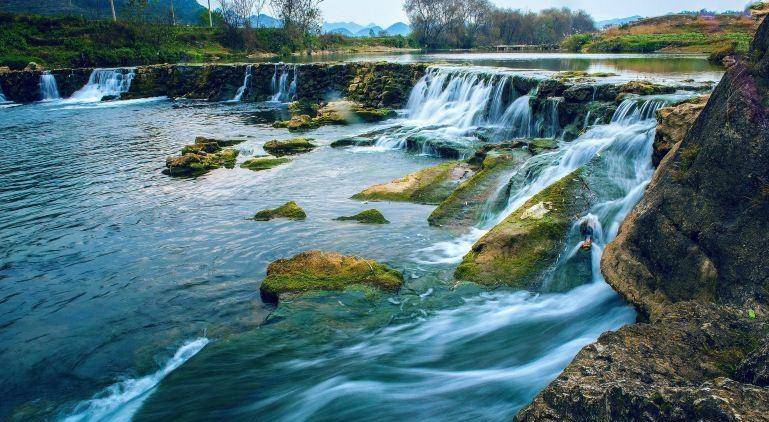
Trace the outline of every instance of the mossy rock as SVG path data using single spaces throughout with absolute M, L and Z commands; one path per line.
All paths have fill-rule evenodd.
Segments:
M 233 146 L 245 141 L 242 140 L 230 140 L 226 141 L 213 139 L 202 137 L 197 137 L 194 144 L 185 146 L 181 149 L 181 155 L 177 157 L 169 157 L 166 161 L 166 168 L 162 173 L 175 177 L 196 177 L 218 168 L 223 167 L 231 169 L 235 167 L 237 158 L 239 151 L 225 147 Z
M 650 95 L 667 94 L 675 93 L 676 88 L 672 86 L 656 84 L 651 82 L 638 80 L 629 82 L 619 87 L 619 91 L 620 95 L 625 94 Z
M 370 209 L 352 216 L 344 216 L 336 218 L 335 220 L 340 221 L 356 221 L 360 223 L 367 224 L 389 224 L 390 222 L 383 216 L 381 212 L 375 209 Z
M 480 157 L 473 157 L 470 162 L 481 159 L 480 170 L 470 178 L 459 185 L 433 212 L 428 219 L 429 225 L 457 228 L 465 228 L 473 226 L 481 221 L 487 200 L 493 196 L 498 187 L 508 179 L 510 171 L 524 164 L 531 155 L 526 149 L 517 148 L 506 151 L 495 151 L 483 153 Z
M 554 139 L 540 138 L 530 140 L 528 147 L 532 154 L 540 154 L 547 151 L 554 150 L 558 148 L 558 142 Z
M 286 121 L 281 121 L 273 123 L 273 128 L 285 128 L 292 132 L 297 132 L 306 131 L 320 127 L 320 123 L 318 122 L 312 117 L 308 115 L 299 115 L 297 116 L 293 116 L 290 120 Z
M 318 147 L 310 141 L 313 139 L 307 138 L 293 138 L 295 139 L 283 140 L 275 140 L 269 141 L 263 146 L 264 150 L 276 157 L 280 157 L 290 155 L 295 155 L 309 152 Z
M 395 292 L 403 285 L 403 274 L 375 261 L 351 256 L 345 256 L 335 253 L 316 251 L 307 251 L 299 254 L 289 259 L 281 259 L 274 262 L 267 268 L 267 275 L 260 288 L 261 296 L 265 302 L 277 303 L 280 297 L 287 295 L 295 295 L 315 291 L 341 291 L 349 287 L 357 285 L 369 286 L 384 291 Z
M 275 209 L 271 209 L 259 211 L 254 215 L 253 220 L 258 221 L 267 221 L 278 218 L 283 218 L 300 221 L 305 220 L 307 216 L 304 210 L 294 201 L 291 201 Z
M 577 170 L 534 196 L 478 241 L 464 258 L 454 274 L 456 279 L 473 282 L 489 287 L 504 285 L 515 287 L 528 287 L 533 285 L 546 270 L 554 264 L 561 252 L 572 223 L 588 211 L 592 202 L 592 194 L 586 181 L 582 176 L 582 170 Z
M 290 162 L 292 160 L 285 158 L 278 158 L 270 156 L 260 156 L 247 160 L 241 164 L 241 168 L 248 169 L 254 171 L 261 171 L 268 170 L 286 163 Z
M 456 188 L 461 183 L 474 175 L 474 170 L 467 163 L 452 161 L 417 171 L 402 178 L 391 182 L 370 187 L 352 197 L 355 200 L 376 201 L 408 202 L 431 205 L 437 205 L 447 198 Z

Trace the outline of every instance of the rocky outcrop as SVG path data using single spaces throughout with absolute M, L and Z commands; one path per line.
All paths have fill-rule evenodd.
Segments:
M 433 212 L 428 219 L 430 225 L 462 229 L 472 227 L 481 221 L 488 206 L 493 210 L 495 205 L 486 203 L 495 197 L 495 191 L 509 179 L 511 171 L 521 166 L 531 155 L 524 142 L 511 143 L 507 149 L 499 145 L 491 146 L 478 152 L 468 163 L 480 162 L 479 168 L 471 177 L 460 184 Z
M 387 108 L 376 108 L 366 107 L 358 103 L 346 101 L 336 101 L 313 107 L 304 101 L 290 107 L 293 114 L 290 120 L 275 122 L 272 127 L 281 128 L 286 128 L 291 132 L 305 131 L 328 125 L 347 125 L 357 123 L 370 123 L 382 121 L 396 116 L 397 114 L 394 110 Z
M 305 220 L 307 216 L 306 212 L 294 201 L 291 201 L 277 208 L 264 210 L 257 212 L 252 219 L 256 221 L 267 221 L 280 218 L 299 221 Z
M 658 123 L 653 148 L 653 163 L 656 168 L 665 156 L 678 142 L 682 141 L 707 103 L 709 95 L 697 97 L 676 105 L 660 109 L 656 113 Z
M 363 285 L 390 292 L 396 291 L 403 285 L 403 277 L 401 273 L 375 261 L 341 254 L 317 251 L 309 251 L 297 255 L 290 259 L 282 259 L 274 262 L 267 268 L 267 275 L 260 288 L 261 297 L 267 302 L 277 303 L 279 299 L 288 295 L 292 296 L 313 291 L 336 291 L 358 285 Z
M 317 148 L 317 145 L 313 144 L 311 138 L 295 138 L 287 140 L 272 140 L 267 142 L 263 145 L 264 150 L 276 157 L 281 157 L 289 155 L 295 155 L 309 152 Z
M 231 148 L 227 148 L 238 144 L 244 142 L 243 140 L 220 140 L 197 137 L 194 144 L 185 146 L 181 151 L 181 156 L 167 158 L 166 163 L 166 168 L 163 173 L 173 177 L 194 177 L 202 175 L 210 171 L 221 167 L 230 168 L 234 168 L 239 151 Z
M 375 209 L 370 209 L 359 213 L 352 216 L 344 216 L 336 218 L 335 220 L 340 221 L 353 221 L 364 224 L 387 224 L 391 223 L 384 217 L 381 212 Z
M 474 244 L 471 251 L 465 256 L 455 273 L 455 279 L 462 281 L 469 281 L 491 287 L 502 285 L 517 287 L 529 287 L 535 285 L 542 273 L 555 262 L 562 250 L 571 224 L 588 211 L 593 200 L 593 196 L 582 170 L 577 170 L 552 185 L 533 197 Z
M 586 347 L 556 380 L 519 413 L 518 420 L 608 420 L 712 421 L 769 420 L 769 398 L 766 375 L 768 359 L 769 245 L 764 241 L 769 213 L 769 63 L 769 22 L 765 21 L 759 27 L 748 58 L 729 69 L 686 136 L 662 160 L 644 196 L 622 226 L 616 240 L 606 248 L 601 264 L 606 280 L 639 311 L 642 322 L 602 336 L 596 344 Z
M 408 202 L 431 205 L 437 205 L 447 198 L 459 184 L 471 177 L 475 172 L 469 164 L 454 161 L 427 168 L 408 175 L 403 178 L 387 183 L 370 187 L 352 197 L 352 199 L 370 201 Z

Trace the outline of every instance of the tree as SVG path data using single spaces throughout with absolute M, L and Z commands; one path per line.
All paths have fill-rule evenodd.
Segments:
M 282 29 L 289 38 L 293 40 L 296 44 L 303 43 L 308 49 L 309 54 L 312 50 L 312 36 L 320 33 L 322 21 L 320 7 L 319 7 L 323 0 L 270 0 L 270 4 L 276 16 L 282 23 Z
M 256 25 L 258 29 L 259 28 L 261 27 L 261 15 L 266 5 L 268 0 L 258 0 L 255 2 L 254 11 L 255 16 L 256 14 L 257 20 Z
M 114 4 L 114 0 L 109 0 L 111 8 L 112 17 L 113 21 L 117 21 L 115 8 Z
M 212 27 L 213 27 L 213 19 L 211 6 L 211 2 L 212 1 L 208 0 L 208 8 L 209 26 Z
M 173 0 L 169 0 L 170 2 L 170 8 L 171 24 L 174 25 L 176 24 L 175 15 L 174 5 L 174 1 Z

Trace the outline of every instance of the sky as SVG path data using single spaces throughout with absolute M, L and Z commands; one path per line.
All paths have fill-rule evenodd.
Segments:
M 699 10 L 705 8 L 711 10 L 743 10 L 749 0 L 490 0 L 500 7 L 537 11 L 549 7 L 566 7 L 585 10 L 598 20 L 627 17 L 636 15 L 647 16 L 657 16 L 684 10 Z M 363 25 L 373 23 L 386 27 L 398 21 L 408 21 L 402 9 L 403 0 L 324 0 L 321 4 L 324 20 L 329 22 L 352 21 Z M 216 7 L 217 0 L 212 0 L 212 5 Z M 201 4 L 205 4 L 207 0 L 198 0 Z

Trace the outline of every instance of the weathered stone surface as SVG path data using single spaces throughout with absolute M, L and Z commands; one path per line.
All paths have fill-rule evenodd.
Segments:
M 562 249 L 569 229 L 572 223 L 589 210 L 593 197 L 588 185 L 582 174 L 584 170 L 578 170 L 570 174 L 533 197 L 478 241 L 464 258 L 455 273 L 455 278 L 464 281 L 471 281 L 485 286 L 494 287 L 501 285 L 520 287 L 527 287 L 535 285 L 542 272 L 554 263 Z
M 401 273 L 375 261 L 341 254 L 317 251 L 308 251 L 297 255 L 290 259 L 283 259 L 275 261 L 268 267 L 267 274 L 260 288 L 261 295 L 264 301 L 275 303 L 284 295 L 294 295 L 314 291 L 333 291 L 342 290 L 353 285 L 364 285 L 391 292 L 397 291 L 403 285 L 403 277 Z
M 663 108 L 657 111 L 656 115 L 658 123 L 654 143 L 653 164 L 657 167 L 666 154 L 672 149 L 674 145 L 683 140 L 709 99 L 709 95 L 705 95 L 670 107 Z
M 381 212 L 375 209 L 370 209 L 359 213 L 352 216 L 344 216 L 336 218 L 335 220 L 342 221 L 354 221 L 365 224 L 387 224 L 391 223 L 384 217 Z
M 475 173 L 469 164 L 459 162 L 448 162 L 436 166 L 427 168 L 408 175 L 403 178 L 387 183 L 373 186 L 353 196 L 352 199 L 361 200 L 376 201 L 409 202 L 432 205 L 436 205 L 447 198 L 459 184 L 471 177 Z
M 252 219 L 256 221 L 267 221 L 279 218 L 283 218 L 298 221 L 305 220 L 307 216 L 305 211 L 294 201 L 291 201 L 277 208 L 264 210 L 257 212 Z

